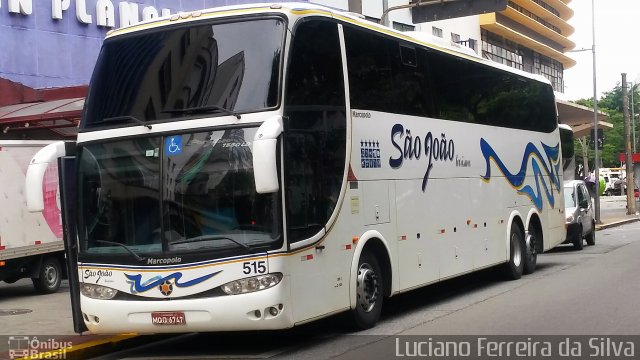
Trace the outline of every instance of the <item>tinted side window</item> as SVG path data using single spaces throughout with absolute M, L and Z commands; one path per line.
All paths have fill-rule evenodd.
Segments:
M 426 65 L 426 54 L 424 50 L 412 44 L 381 36 L 372 32 L 364 31 L 350 27 L 344 27 L 349 77 L 351 101 L 352 108 L 374 110 L 420 116 L 433 116 L 431 94 L 428 75 Z
M 413 115 L 527 130 L 550 132 L 556 128 L 557 122 L 553 91 L 550 85 L 546 84 L 475 62 L 361 29 L 345 26 L 345 38 L 350 87 L 351 104 L 353 108 Z
M 540 82 L 529 79 L 481 64 L 464 60 L 445 54 L 433 51 L 429 55 L 429 67 L 433 80 L 435 91 L 438 118 L 511 128 L 537 131 L 550 132 L 556 128 L 557 122 L 553 92 L 551 86 Z
M 390 112 L 394 112 L 395 106 L 393 97 L 394 89 L 392 78 L 392 68 L 389 50 L 393 45 L 393 41 L 372 33 L 362 31 L 347 26 L 344 29 L 351 98 L 351 108 L 366 109 Z
M 285 105 L 284 157 L 286 209 L 288 238 L 290 242 L 304 240 L 314 235 L 324 227 L 335 208 L 342 184 L 346 152 L 346 119 L 344 82 L 337 24 L 325 21 L 311 20 L 300 24 L 295 30 L 287 78 Z

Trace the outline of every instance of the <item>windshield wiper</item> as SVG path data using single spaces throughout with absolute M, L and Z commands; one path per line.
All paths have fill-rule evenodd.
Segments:
M 169 245 L 174 245 L 187 243 L 198 242 L 213 240 L 228 240 L 248 250 L 252 247 L 248 245 L 241 242 L 228 237 L 213 235 L 203 235 L 199 236 L 185 239 L 177 240 L 169 243 Z
M 139 261 L 143 262 L 146 258 L 141 257 L 137 254 L 130 248 L 124 244 L 110 241 L 102 240 L 94 240 L 95 242 L 100 243 L 106 244 L 119 246 L 124 248 L 131 254 Z
M 231 115 L 235 116 L 237 119 L 241 119 L 241 116 L 237 113 L 231 110 L 221 107 L 213 105 L 206 105 L 208 106 L 193 107 L 189 108 L 177 109 L 170 109 L 161 111 L 162 113 L 179 114 L 198 114 L 214 112 L 222 112 Z
M 129 121 L 131 120 L 139 124 L 148 128 L 148 129 L 152 129 L 152 126 L 139 119 L 134 116 L 128 115 L 123 115 L 125 116 L 120 116 L 105 118 L 101 121 L 99 121 L 92 124 L 97 124 L 113 122 L 118 122 Z

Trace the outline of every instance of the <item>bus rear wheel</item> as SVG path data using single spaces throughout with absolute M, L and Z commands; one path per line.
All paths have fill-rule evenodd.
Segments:
M 510 254 L 509 261 L 504 266 L 504 273 L 508 279 L 513 280 L 520 279 L 523 273 L 526 253 L 526 244 L 525 244 L 523 232 L 519 225 L 513 223 L 509 236 Z
M 524 259 L 524 263 L 523 274 L 530 274 L 534 272 L 537 264 L 537 235 L 535 230 L 532 227 L 528 232 L 525 243 Z
M 371 252 L 364 252 L 359 259 L 356 281 L 356 307 L 352 311 L 353 321 L 356 328 L 360 330 L 371 328 L 376 325 L 380 317 L 383 301 L 383 275 L 377 259 Z

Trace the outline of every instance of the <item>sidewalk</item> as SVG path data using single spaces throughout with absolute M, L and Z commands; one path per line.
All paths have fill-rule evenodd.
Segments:
M 640 204 L 636 203 L 636 215 L 627 215 L 626 202 L 626 196 L 600 196 L 600 222 L 602 223 L 596 225 L 596 230 L 601 230 L 622 225 L 640 220 L 640 217 L 637 212 L 640 211 Z

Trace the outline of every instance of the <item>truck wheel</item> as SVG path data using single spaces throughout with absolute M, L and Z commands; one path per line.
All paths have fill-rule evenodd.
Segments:
M 55 293 L 60 287 L 62 276 L 61 266 L 58 260 L 52 257 L 48 257 L 43 260 L 40 267 L 38 278 L 32 278 L 33 285 L 38 293 L 45 294 Z
M 375 256 L 369 252 L 364 252 L 359 259 L 357 276 L 356 281 L 356 307 L 352 311 L 354 325 L 357 329 L 362 330 L 374 327 L 380 317 L 383 300 L 383 278 L 381 269 Z
M 513 280 L 521 279 L 524 269 L 524 261 L 523 259 L 526 255 L 526 246 L 523 237 L 523 232 L 518 224 L 513 224 L 509 235 L 510 241 L 510 257 L 508 262 L 504 266 L 504 273 L 508 279 Z

